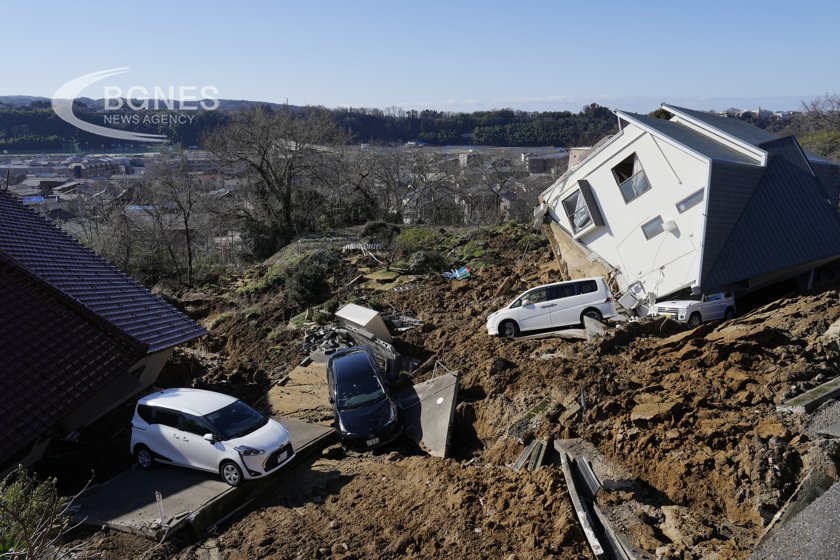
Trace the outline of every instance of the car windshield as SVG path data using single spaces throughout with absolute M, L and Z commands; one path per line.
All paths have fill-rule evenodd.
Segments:
M 241 401 L 235 401 L 235 402 L 210 414 L 206 415 L 206 419 L 220 436 L 224 440 L 228 440 L 238 438 L 250 433 L 265 425 L 269 420 L 260 413 Z
M 369 368 L 352 368 L 336 380 L 335 394 L 337 408 L 341 411 L 361 407 L 386 398 L 386 394 L 382 385 L 374 371 Z

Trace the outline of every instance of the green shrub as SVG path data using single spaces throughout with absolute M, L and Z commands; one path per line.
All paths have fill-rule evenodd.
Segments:
M 419 251 L 428 250 L 433 248 L 438 240 L 438 234 L 428 230 L 417 228 L 412 228 L 402 231 L 394 240 L 394 245 L 397 251 L 404 256 L 408 256 Z
M 389 245 L 400 232 L 400 227 L 394 224 L 390 224 L 383 221 L 376 221 L 365 224 L 360 236 L 369 243 L 380 243 L 384 245 Z
M 418 274 L 430 272 L 440 272 L 446 268 L 447 264 L 446 260 L 436 251 L 419 251 L 412 254 L 408 263 L 408 267 L 411 272 Z
M 333 316 L 331 313 L 324 311 L 316 311 L 313 316 L 313 320 L 319 325 L 324 325 L 330 322 Z
M 0 556 L 12 558 L 57 558 L 62 556 L 60 536 L 70 528 L 70 522 L 66 514 L 71 499 L 59 496 L 54 478 L 49 478 L 42 482 L 30 475 L 24 467 L 20 466 L 0 482 Z
M 330 299 L 324 304 L 324 308 L 327 312 L 331 313 L 335 313 L 338 309 L 339 307 L 339 303 L 338 301 L 334 299 Z

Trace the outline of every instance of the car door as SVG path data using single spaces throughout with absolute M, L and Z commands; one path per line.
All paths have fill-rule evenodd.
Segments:
M 552 320 L 553 326 L 565 326 L 580 323 L 581 301 L 587 299 L 579 293 L 579 283 L 568 283 L 558 285 L 551 287 L 554 293 L 556 306 L 552 311 Z
M 147 430 L 149 446 L 156 458 L 179 465 L 186 465 L 183 453 L 183 448 L 180 444 L 181 438 L 180 422 L 181 416 L 179 411 L 160 407 L 154 407 L 153 422 Z
M 702 305 L 701 315 L 703 320 L 706 321 L 721 319 L 724 314 L 724 309 L 721 301 L 723 296 L 722 292 L 717 294 L 711 294 L 704 297 L 704 301 Z
M 188 465 L 198 469 L 206 470 L 215 472 L 218 468 L 218 456 L 221 444 L 217 442 L 212 443 L 203 438 L 205 434 L 212 433 L 212 429 L 199 417 L 183 413 L 183 427 L 179 444 L 182 448 L 183 455 Z
M 540 287 L 528 291 L 522 298 L 523 303 L 520 308 L 518 314 L 519 326 L 521 331 L 534 330 L 551 327 L 551 310 L 557 305 L 553 302 L 547 301 L 547 287 Z

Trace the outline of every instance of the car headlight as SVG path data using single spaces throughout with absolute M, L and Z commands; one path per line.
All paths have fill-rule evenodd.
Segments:
M 396 421 L 397 417 L 397 412 L 395 407 L 391 407 L 389 410 L 389 414 L 386 420 L 385 425 L 389 425 Z
M 233 448 L 242 455 L 245 456 L 252 456 L 264 454 L 266 452 L 263 450 L 254 448 L 247 446 L 238 446 Z

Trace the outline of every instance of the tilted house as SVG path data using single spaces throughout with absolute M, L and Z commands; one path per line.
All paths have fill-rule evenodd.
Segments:
M 640 293 L 662 297 L 686 288 L 705 293 L 726 290 L 741 293 L 805 273 L 840 256 L 840 214 L 837 209 L 840 192 L 840 165 L 803 150 L 794 137 L 780 138 L 742 121 L 663 104 L 672 117 L 668 120 L 616 110 L 620 132 L 596 145 L 580 162 L 540 195 L 541 205 L 537 213 L 548 212 L 552 231 L 572 275 L 606 274 L 614 278 L 621 292 L 638 281 Z
M 0 472 L 18 463 L 31 464 L 42 455 L 51 438 L 84 427 L 154 383 L 175 346 L 205 334 L 204 329 L 111 264 L 27 208 L 8 192 L 0 192 L 0 396 Z

